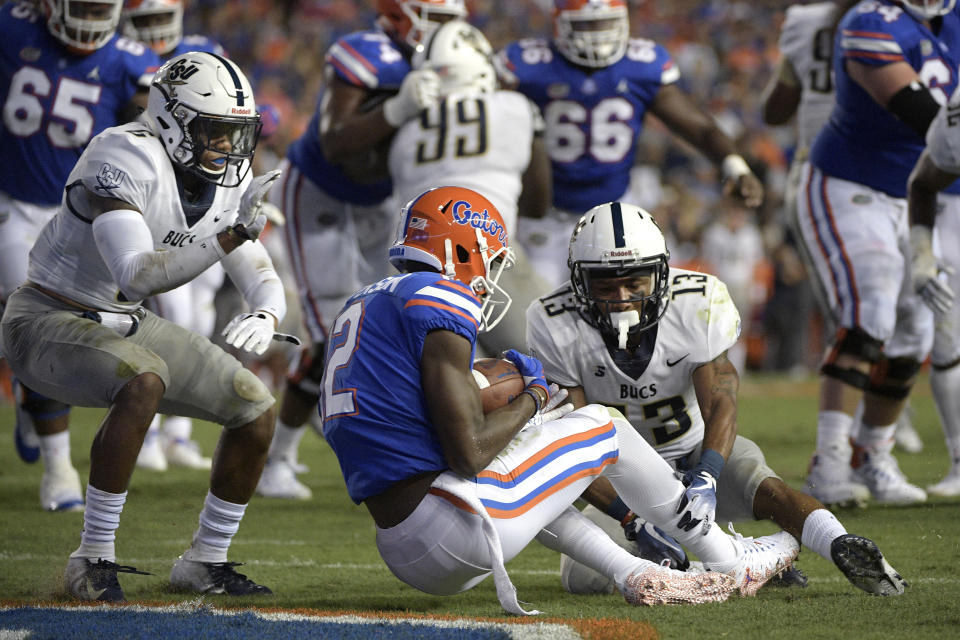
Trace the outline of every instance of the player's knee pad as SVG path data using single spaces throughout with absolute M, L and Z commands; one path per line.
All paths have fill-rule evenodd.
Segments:
M 288 387 L 306 394 L 319 396 L 324 364 L 325 348 L 325 343 L 318 343 L 310 347 L 301 350 L 297 361 L 293 363 L 292 370 L 287 379 Z
M 914 379 L 921 367 L 921 363 L 913 358 L 906 357 L 890 358 L 883 358 L 872 366 L 870 376 L 870 382 L 867 390 L 873 394 L 895 399 L 904 399 L 909 395 Z
M 842 354 L 850 355 L 868 363 L 872 366 L 883 358 L 882 352 L 883 344 L 880 340 L 875 339 L 859 327 L 839 329 L 832 349 L 821 367 L 821 374 L 833 378 L 860 390 L 867 390 L 871 383 L 871 374 L 853 368 L 843 367 L 836 364 L 837 357 Z
M 69 405 L 48 397 L 22 386 L 22 397 L 21 406 L 34 420 L 49 420 L 64 416 L 69 413 L 71 407 Z

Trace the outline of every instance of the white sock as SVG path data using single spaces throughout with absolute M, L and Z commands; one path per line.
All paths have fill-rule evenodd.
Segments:
M 859 431 L 856 438 L 857 445 L 866 449 L 882 453 L 889 453 L 892 449 L 894 445 L 894 436 L 896 428 L 896 423 L 884 426 L 871 426 L 861 422 Z
M 186 441 L 190 440 L 192 429 L 192 419 L 180 416 L 166 416 L 162 427 L 167 443 L 178 441 Z
M 817 419 L 816 451 L 825 452 L 838 447 L 848 450 L 848 443 L 854 424 L 853 417 L 841 411 L 819 411 Z
M 66 465 L 72 466 L 70 455 L 70 436 L 69 429 L 52 435 L 38 435 L 39 445 L 42 459 L 43 459 L 45 470 L 50 471 L 59 466 Z
M 657 566 L 651 562 L 634 556 L 614 542 L 601 528 L 584 516 L 575 508 L 571 506 L 557 518 L 542 529 L 535 539 L 545 546 L 559 552 L 613 580 L 619 589 L 629 575 L 648 566 Z
M 213 562 L 218 563 L 227 561 L 227 552 L 233 537 L 237 531 L 247 505 L 227 502 L 220 499 L 208 492 L 199 519 L 199 526 L 190 548 L 183 556 L 188 560 L 208 563 Z
M 960 464 L 960 391 L 960 366 L 954 366 L 948 369 L 941 369 L 933 368 L 930 375 L 930 384 L 941 423 L 953 466 Z
M 832 513 L 826 509 L 816 509 L 808 515 L 803 524 L 801 542 L 806 547 L 829 561 L 833 562 L 830 551 L 832 542 L 838 537 L 847 533 L 846 529 Z
M 296 461 L 299 444 L 307 429 L 303 426 L 291 427 L 278 419 L 268 454 L 268 458 L 272 460 L 277 460 L 281 459 L 289 462 Z
M 100 558 L 113 562 L 115 561 L 115 534 L 119 526 L 120 516 L 127 496 L 127 492 L 116 494 L 100 490 L 88 484 L 86 491 L 86 504 L 84 514 L 84 526 L 81 537 L 81 545 L 76 551 L 72 553 L 70 557 Z

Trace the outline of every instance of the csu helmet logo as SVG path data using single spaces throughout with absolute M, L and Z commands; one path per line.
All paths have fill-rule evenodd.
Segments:
M 506 245 L 507 241 L 507 234 L 503 225 L 489 215 L 487 208 L 480 212 L 474 211 L 468 201 L 464 200 L 458 200 L 452 206 L 452 217 L 454 222 L 458 224 L 471 226 L 480 230 L 498 240 L 502 245 Z
M 172 84 L 184 84 L 187 79 L 199 71 L 199 67 L 194 64 L 188 63 L 185 59 L 181 58 L 173 63 L 167 71 L 163 81 Z

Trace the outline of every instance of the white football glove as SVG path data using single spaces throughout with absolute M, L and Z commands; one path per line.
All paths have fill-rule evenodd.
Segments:
M 222 332 L 227 344 L 261 356 L 268 348 L 274 335 L 274 319 L 267 313 L 259 311 L 254 313 L 242 313 L 231 320 Z
M 249 240 L 256 240 L 263 230 L 267 222 L 267 218 L 263 210 L 263 199 L 274 183 L 280 177 L 282 170 L 272 170 L 253 179 L 241 197 L 238 213 L 237 223 L 242 226 Z
M 432 69 L 420 69 L 409 72 L 404 79 L 397 95 L 386 100 L 383 104 L 383 112 L 385 120 L 394 128 L 398 128 L 408 120 L 416 116 L 424 109 L 439 100 L 440 82 L 438 74 Z
M 524 426 L 524 428 L 537 425 L 561 418 L 575 409 L 572 403 L 561 404 L 568 397 L 568 390 L 559 388 L 558 384 L 552 383 L 548 386 L 549 394 L 549 398 L 544 404 L 540 411 L 535 414 Z
M 955 272 L 952 267 L 942 264 L 932 251 L 932 233 L 928 227 L 913 225 L 910 230 L 910 236 L 912 251 L 911 277 L 914 289 L 928 306 L 936 313 L 944 313 L 950 309 L 954 302 L 955 295 L 948 283 L 938 278 L 940 271 L 951 275 Z

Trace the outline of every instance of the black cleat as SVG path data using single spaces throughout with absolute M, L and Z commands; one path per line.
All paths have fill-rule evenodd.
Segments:
M 107 560 L 97 559 L 96 564 L 87 558 L 77 557 L 69 559 L 64 576 L 65 587 L 68 593 L 77 599 L 84 600 L 121 603 L 126 601 L 124 594 L 117 577 L 117 573 L 129 573 L 141 575 L 153 575 L 147 572 L 142 572 L 131 566 L 123 566 Z
M 886 560 L 874 542 L 864 537 L 852 534 L 845 534 L 834 539 L 831 544 L 831 556 L 835 564 L 853 585 L 869 593 L 877 595 L 901 595 L 908 584 L 901 576 Z
M 225 594 L 235 596 L 258 595 L 272 595 L 272 591 L 267 587 L 256 583 L 243 574 L 238 573 L 234 568 L 243 564 L 235 562 L 208 563 L 186 560 L 181 556 L 175 564 L 171 572 L 170 579 L 171 583 L 175 588 L 202 593 Z

